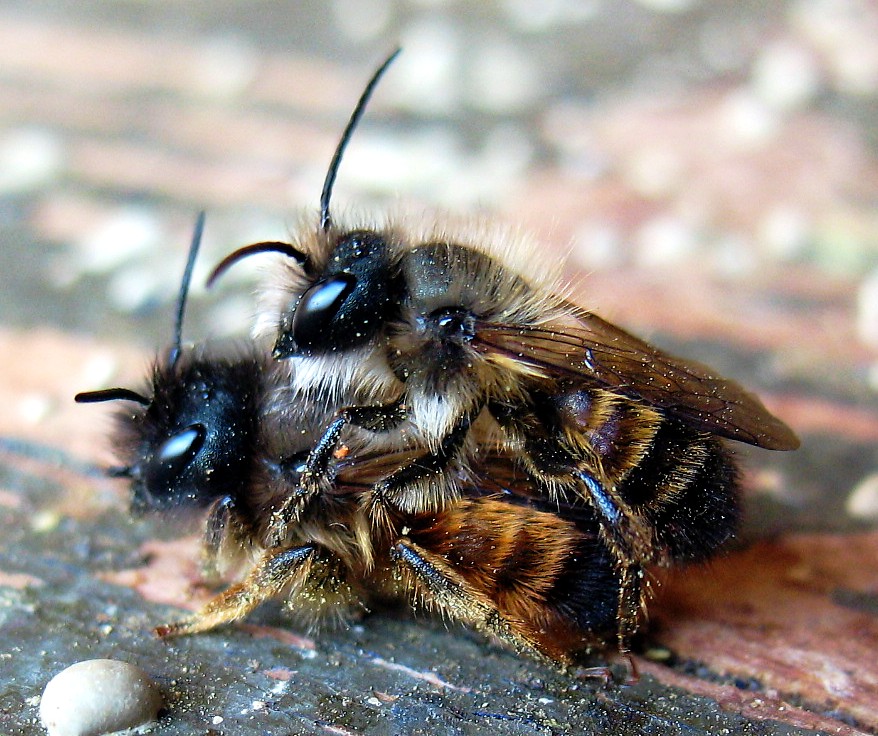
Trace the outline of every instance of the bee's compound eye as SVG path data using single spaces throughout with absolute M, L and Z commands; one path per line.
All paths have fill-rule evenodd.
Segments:
M 160 446 L 155 458 L 166 467 L 181 465 L 187 465 L 197 454 L 203 444 L 205 437 L 205 430 L 201 424 L 188 427 L 181 432 L 171 437 Z
M 428 318 L 430 329 L 443 339 L 471 339 L 475 334 L 475 319 L 472 313 L 461 307 L 448 307 L 434 311 Z
M 195 424 L 186 428 L 162 442 L 144 469 L 144 479 L 151 492 L 156 492 L 164 488 L 169 488 L 176 479 L 186 471 L 198 454 L 203 446 L 206 438 L 206 431 L 203 425 Z
M 292 323 L 292 337 L 298 348 L 306 348 L 319 342 L 324 337 L 328 327 L 358 282 L 353 274 L 340 273 L 322 280 L 312 286 L 305 292 L 296 308 Z

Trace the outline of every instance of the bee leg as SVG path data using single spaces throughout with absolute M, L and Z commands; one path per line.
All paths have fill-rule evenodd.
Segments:
M 602 533 L 610 549 L 616 557 L 620 581 L 618 611 L 618 641 L 620 653 L 626 655 L 630 648 L 630 642 L 637 629 L 644 605 L 643 563 L 657 561 L 653 536 L 649 527 L 614 490 L 608 490 L 586 471 L 580 471 L 575 474 L 583 483 L 593 506 L 598 514 Z
M 499 638 L 519 652 L 526 651 L 551 663 L 552 659 L 543 653 L 537 642 L 514 628 L 500 613 L 494 603 L 481 595 L 458 574 L 454 571 L 446 560 L 409 541 L 399 540 L 391 549 L 392 557 L 404 566 L 425 591 L 428 605 L 432 605 L 455 620 L 468 623 Z
M 530 475 L 551 490 L 560 486 L 562 495 L 565 487 L 589 504 L 596 514 L 602 540 L 614 557 L 619 578 L 619 590 L 617 610 L 617 634 L 620 652 L 627 653 L 631 639 L 637 628 L 644 602 L 644 595 L 641 581 L 643 574 L 642 564 L 661 561 L 651 526 L 620 496 L 613 483 L 602 483 L 594 469 L 600 467 L 600 457 L 596 455 L 576 458 L 546 427 L 546 421 L 532 411 L 523 410 L 516 413 L 510 406 L 494 403 L 488 407 L 497 420 L 512 436 L 520 439 L 525 449 L 525 464 Z M 571 478 L 575 484 L 570 488 Z
M 345 426 L 349 424 L 376 432 L 388 431 L 402 423 L 407 417 L 407 412 L 401 401 L 386 405 L 348 407 L 340 410 L 326 428 L 323 434 L 311 451 L 297 488 L 273 514 L 269 535 L 269 544 L 279 544 L 286 536 L 290 525 L 299 520 L 305 508 L 320 492 L 322 481 L 327 478 L 329 465 L 337 449 L 340 436 Z
M 612 483 L 602 482 L 601 459 L 597 453 L 587 451 L 584 447 L 572 452 L 552 426 L 552 417 L 546 418 L 532 409 L 516 407 L 492 401 L 487 408 L 510 437 L 517 438 L 524 447 L 523 462 L 530 475 L 543 484 L 553 498 L 566 499 L 565 491 L 572 492 L 591 505 L 597 514 L 603 536 L 607 544 L 620 560 L 641 561 L 651 560 L 654 555 L 654 536 L 649 525 L 621 496 Z
M 449 499 L 449 486 L 439 483 L 431 483 L 430 480 L 442 475 L 459 453 L 465 441 L 472 422 L 471 415 L 465 415 L 443 439 L 437 451 L 419 455 L 417 459 L 399 468 L 372 486 L 372 492 L 364 497 L 370 517 L 380 519 L 391 510 L 402 511 L 406 513 L 422 513 L 440 509 Z
M 621 560 L 644 562 L 655 561 L 657 547 L 653 533 L 648 523 L 638 514 L 631 507 L 612 486 L 600 483 L 589 470 L 577 470 L 573 474 L 581 483 L 585 490 L 579 490 L 579 494 L 587 498 L 598 515 L 602 531 L 609 546 Z
M 619 564 L 620 582 L 618 612 L 617 616 L 618 622 L 617 634 L 619 650 L 623 656 L 627 656 L 630 649 L 630 642 L 636 632 L 642 611 L 644 607 L 644 595 L 642 581 L 644 574 L 643 568 L 637 564 L 627 564 L 623 562 Z
M 375 432 L 385 432 L 397 427 L 409 417 L 405 407 L 401 400 L 387 405 L 345 407 L 338 411 L 335 417 L 329 424 L 309 455 L 303 475 L 305 478 L 324 475 L 338 445 L 339 438 L 344 427 L 348 424 Z
M 310 566 L 316 551 L 312 544 L 298 547 L 281 549 L 275 548 L 267 550 L 242 582 L 232 586 L 212 599 L 198 612 L 180 621 L 155 627 L 157 636 L 164 637 L 191 634 L 208 630 L 244 617 L 262 603 L 276 596 L 287 586 L 299 579 L 307 578 Z
M 249 526 L 241 515 L 232 496 L 226 496 L 216 501 L 212 506 L 206 521 L 205 532 L 202 541 L 202 573 L 209 583 L 218 580 L 220 576 L 221 557 L 224 549 L 232 543 L 242 547 L 243 540 L 250 536 L 247 532 Z

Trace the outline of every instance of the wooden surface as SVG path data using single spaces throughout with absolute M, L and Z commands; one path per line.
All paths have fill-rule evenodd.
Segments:
M 3 734 L 37 734 L 37 698 L 51 675 L 76 660 L 108 656 L 139 663 L 159 681 L 168 702 L 161 733 L 853 733 L 878 731 L 878 400 L 876 164 L 871 128 L 877 91 L 868 85 L 869 56 L 856 57 L 861 89 L 844 75 L 843 56 L 868 45 L 874 10 L 846 21 L 841 10 L 815 24 L 812 5 L 789 2 L 750 12 L 725 5 L 668 15 L 632 2 L 630 12 L 531 28 L 498 5 L 480 15 L 434 9 L 397 9 L 369 41 L 356 41 L 339 17 L 303 5 L 300 16 L 234 10 L 218 15 L 189 3 L 112 10 L 100 4 L 50 13 L 11 3 L 0 6 L 0 204 L 2 208 L 0 370 L 0 725 Z M 73 392 L 113 384 L 136 385 L 151 354 L 170 336 L 170 311 L 195 210 L 208 208 L 205 268 L 236 245 L 263 238 L 282 239 L 302 208 L 313 208 L 335 138 L 372 64 L 401 39 L 409 42 L 340 174 L 337 203 L 362 209 L 395 207 L 397 199 L 520 223 L 547 245 L 540 258 L 569 257 L 567 271 L 577 300 L 608 318 L 752 386 L 804 439 L 799 452 L 779 454 L 741 448 L 747 519 L 738 544 L 706 567 L 661 574 L 637 658 L 641 682 L 607 689 L 506 652 L 475 635 L 395 611 L 376 613 L 350 630 L 307 633 L 286 622 L 279 608 L 268 607 L 240 626 L 168 644 L 151 638 L 148 627 L 203 599 L 193 530 L 152 519 L 129 520 L 124 487 L 103 477 L 109 423 L 102 408 L 72 405 Z M 194 293 L 189 339 L 244 330 L 252 314 L 253 274 L 241 273 L 216 294 Z M 812 92 L 790 102 L 765 96 L 771 66 L 786 61 L 787 80 L 802 82 L 803 59 L 812 63 Z M 688 44 L 693 32 L 734 39 L 737 62 L 710 66 Z M 649 69 L 671 69 L 663 84 L 644 84 Z M 453 61 L 443 73 L 428 73 L 444 53 Z

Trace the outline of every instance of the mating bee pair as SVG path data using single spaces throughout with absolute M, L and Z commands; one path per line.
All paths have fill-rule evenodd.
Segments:
M 127 400 L 136 406 L 120 415 L 115 441 L 123 466 L 114 472 L 132 481 L 135 504 L 151 508 L 209 506 L 205 540 L 208 556 L 221 571 L 243 564 L 248 572 L 189 619 L 157 628 L 161 635 L 193 633 L 241 618 L 267 599 L 284 594 L 293 610 L 314 618 L 378 598 L 398 598 L 468 623 L 514 646 L 562 662 L 614 644 L 626 652 L 646 602 L 645 568 L 707 559 L 734 534 L 739 515 L 736 473 L 725 439 L 777 450 L 795 449 L 799 441 L 754 395 L 698 364 L 671 357 L 561 297 L 548 276 L 535 275 L 537 258 L 528 242 L 480 229 L 453 235 L 439 223 L 343 227 L 330 214 L 330 197 L 342 154 L 380 77 L 397 54 L 393 54 L 367 84 L 334 154 L 322 192 L 319 225 L 299 230 L 294 243 L 268 242 L 245 246 L 219 263 L 214 278 L 242 257 L 273 251 L 284 255 L 276 287 L 266 292 L 258 335 L 230 349 L 208 344 L 183 347 L 181 333 L 186 298 L 203 225 L 197 224 L 178 303 L 174 343 L 158 361 L 145 394 L 118 388 L 79 394 L 76 401 Z

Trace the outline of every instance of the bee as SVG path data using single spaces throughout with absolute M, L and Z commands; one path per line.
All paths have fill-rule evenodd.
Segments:
M 213 504 L 211 530 L 224 526 L 222 519 L 233 511 L 242 498 L 239 489 L 252 476 L 263 434 L 260 418 L 272 373 L 265 350 L 259 350 L 254 341 L 219 344 L 182 345 L 182 325 L 193 272 L 205 222 L 203 212 L 197 219 L 177 303 L 173 344 L 153 362 L 145 392 L 119 387 L 79 393 L 74 397 L 77 403 L 124 401 L 133 407 L 118 413 L 113 438 L 115 453 L 123 464 L 109 469 L 109 475 L 130 480 L 133 509 L 139 511 L 202 508 Z
M 311 624 L 332 615 L 339 618 L 378 599 L 394 599 L 439 612 L 473 626 L 521 650 L 566 663 L 576 653 L 601 647 L 615 635 L 619 579 L 615 561 L 600 535 L 596 519 L 587 505 L 560 510 L 496 447 L 486 449 L 465 473 L 458 472 L 459 498 L 440 509 L 396 514 L 391 524 L 376 527 L 369 512 L 372 489 L 387 476 L 420 460 L 413 451 L 370 451 L 366 442 L 336 449 L 325 471 L 325 490 L 301 525 L 291 525 L 282 539 L 274 537 L 273 514 L 300 485 L 311 451 L 340 406 L 327 400 L 288 404 L 287 374 L 258 340 L 184 345 L 181 338 L 185 307 L 204 224 L 203 213 L 197 221 L 177 302 L 173 343 L 155 361 L 145 389 L 111 388 L 76 394 L 77 403 L 121 401 L 127 406 L 118 414 L 114 442 L 120 465 L 109 472 L 130 482 L 133 508 L 175 514 L 204 509 L 204 555 L 211 574 L 238 580 L 189 618 L 155 627 L 160 636 L 192 634 L 241 618 L 269 599 L 284 595 L 291 610 Z
M 528 505 L 505 500 L 479 532 L 495 543 L 499 535 L 515 537 L 537 499 L 540 512 L 553 514 L 545 537 L 556 538 L 559 554 L 575 554 L 561 530 L 584 517 L 613 561 L 612 584 L 588 592 L 598 596 L 614 590 L 617 645 L 625 653 L 646 602 L 645 567 L 697 561 L 711 557 L 734 533 L 739 520 L 738 479 L 728 439 L 772 450 L 793 450 L 799 445 L 796 435 L 753 394 L 701 364 L 670 355 L 575 304 L 540 269 L 541 257 L 532 243 L 508 234 L 493 240 L 478 228 L 454 234 L 441 222 L 338 223 L 330 211 L 331 194 L 343 153 L 374 89 L 398 51 L 386 60 L 368 83 L 337 146 L 324 183 L 317 225 L 298 229 L 292 242 L 255 243 L 232 252 L 215 268 L 214 278 L 239 259 L 274 250 L 285 257 L 276 286 L 268 290 L 257 338 L 273 340 L 272 354 L 282 367 L 290 411 L 314 401 L 338 407 L 309 452 L 296 487 L 273 513 L 268 540 L 278 542 L 319 517 L 331 483 L 329 468 L 340 445 L 359 440 L 373 455 L 410 451 L 413 458 L 382 477 L 361 497 L 376 535 L 400 528 L 400 519 L 428 517 L 456 521 L 439 524 L 450 536 L 467 525 L 474 487 L 462 481 L 475 467 L 477 479 L 499 459 L 523 475 Z M 421 554 L 414 567 L 428 563 L 437 580 L 457 580 L 468 561 L 446 549 L 436 557 Z M 537 543 L 517 553 L 523 561 L 542 555 L 544 576 L 560 581 L 555 554 Z M 540 607 L 548 595 L 532 586 L 520 605 Z M 565 604 L 575 609 L 580 590 L 572 584 Z M 485 572 L 495 585 L 504 575 Z M 547 618 L 542 629 L 550 633 L 555 625 Z M 576 629 L 574 613 L 565 622 Z

